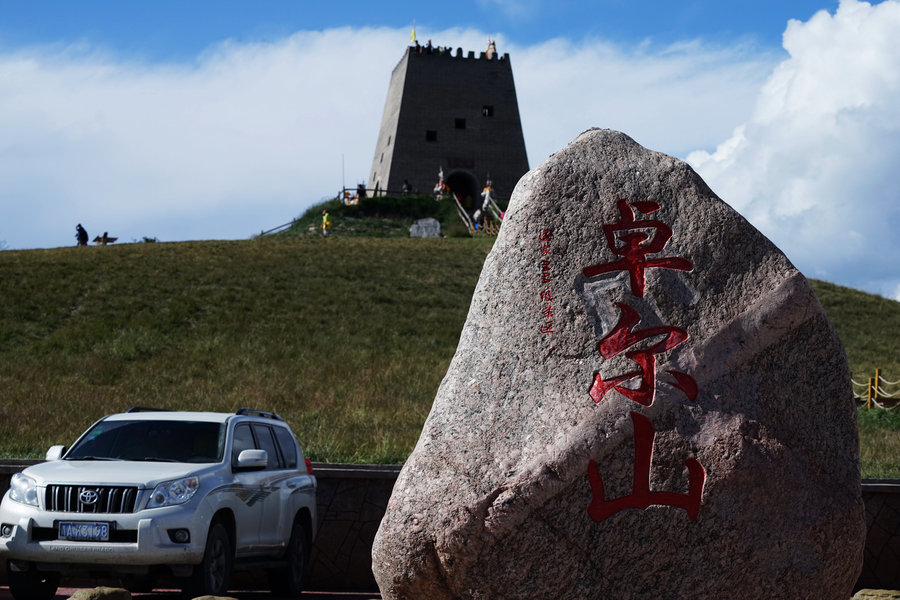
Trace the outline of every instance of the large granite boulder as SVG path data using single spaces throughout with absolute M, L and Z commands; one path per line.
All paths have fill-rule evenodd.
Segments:
M 484 266 L 456 352 L 415 449 L 400 474 L 373 549 L 373 570 L 385 599 L 527 598 L 700 599 L 848 599 L 862 563 L 865 525 L 860 486 L 856 422 L 847 362 L 841 343 L 805 279 L 770 241 L 714 194 L 685 162 L 643 148 L 619 132 L 591 129 L 518 183 L 497 241 Z

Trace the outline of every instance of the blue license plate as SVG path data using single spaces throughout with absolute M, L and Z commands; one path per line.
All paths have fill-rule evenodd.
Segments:
M 58 537 L 60 540 L 79 541 L 109 541 L 109 535 L 110 527 L 109 523 L 101 522 L 60 522 L 58 528 Z

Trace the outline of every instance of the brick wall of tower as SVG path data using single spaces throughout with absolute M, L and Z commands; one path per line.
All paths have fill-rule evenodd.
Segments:
M 493 180 L 496 197 L 508 198 L 519 178 L 527 172 L 528 164 L 509 54 L 489 59 L 471 52 L 464 56 L 461 50 L 451 53 L 417 53 L 411 46 L 393 72 L 368 185 L 371 189 L 378 185 L 381 190 L 399 190 L 406 179 L 416 191 L 429 193 L 436 182 L 439 167 L 447 177 L 460 172 L 467 174 L 479 193 L 489 177 Z

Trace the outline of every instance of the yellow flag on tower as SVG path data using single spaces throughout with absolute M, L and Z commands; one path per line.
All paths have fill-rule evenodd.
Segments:
M 415 24 L 415 20 L 412 29 L 410 40 L 411 43 L 414 43 L 416 41 Z

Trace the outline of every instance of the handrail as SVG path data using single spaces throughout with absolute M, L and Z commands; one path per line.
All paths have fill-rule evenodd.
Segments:
M 502 222 L 504 216 L 498 205 L 496 203 L 492 196 L 489 200 L 488 209 L 496 221 Z
M 293 226 L 296 220 L 293 220 L 290 222 L 262 232 L 258 236 L 262 236 L 280 232 L 290 228 L 292 226 Z
M 457 208 L 457 212 L 470 234 L 473 235 L 475 230 L 472 221 L 467 212 L 460 203 L 458 198 L 454 195 L 452 196 Z

